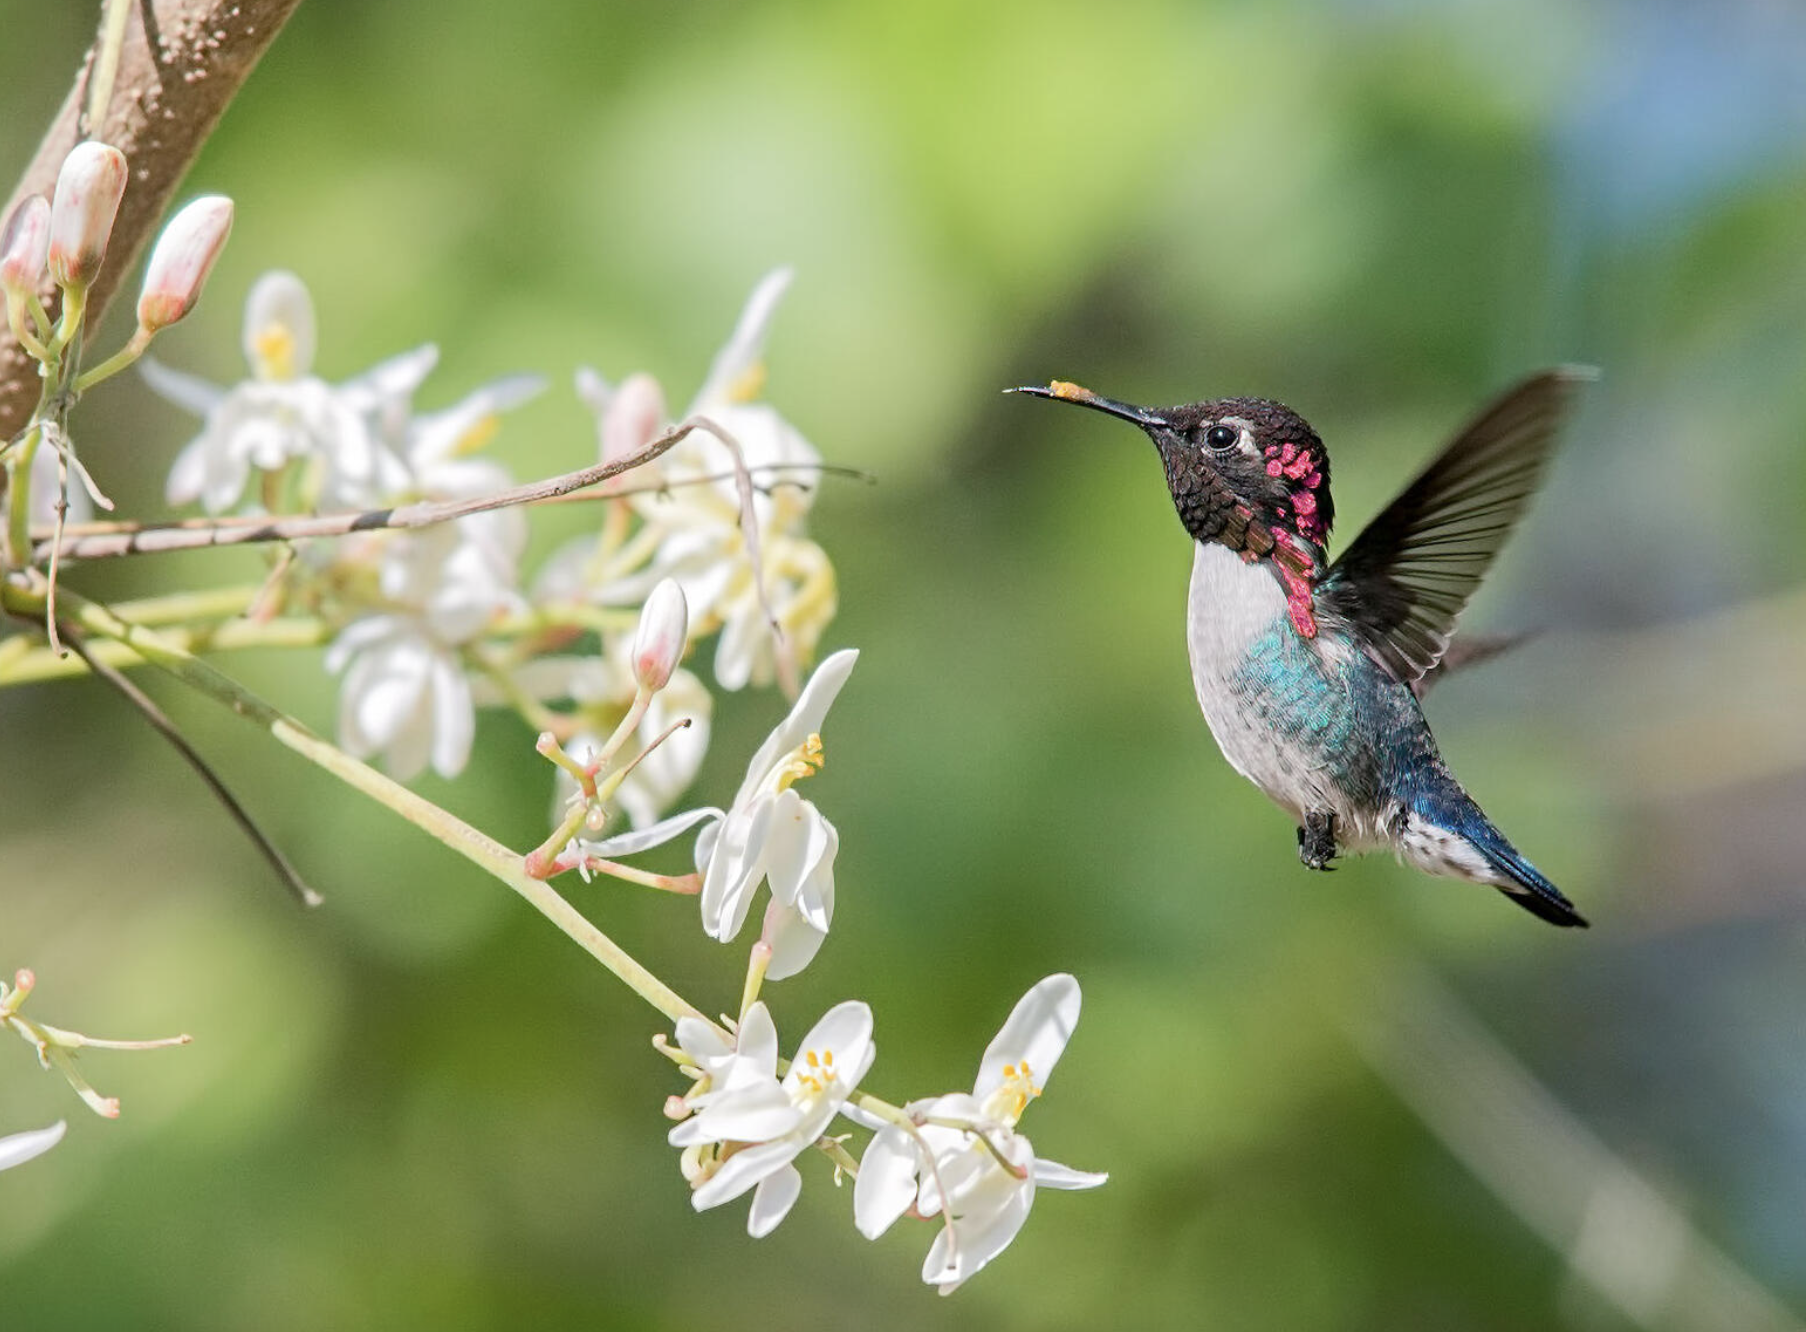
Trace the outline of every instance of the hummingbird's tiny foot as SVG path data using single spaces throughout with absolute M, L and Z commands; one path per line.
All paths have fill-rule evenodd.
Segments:
M 1297 830 L 1300 861 L 1309 869 L 1321 871 L 1332 870 L 1331 862 L 1339 855 L 1335 834 L 1336 814 L 1328 811 L 1311 811 L 1306 814 L 1304 825 Z

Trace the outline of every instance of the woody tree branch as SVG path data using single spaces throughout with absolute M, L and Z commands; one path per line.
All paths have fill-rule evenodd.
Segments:
M 112 231 L 107 260 L 88 296 L 91 330 L 160 221 L 191 164 L 231 100 L 301 0 L 130 0 L 111 96 L 90 125 L 86 116 L 89 82 L 103 41 L 91 48 L 62 107 L 7 204 L 6 213 L 31 194 L 51 195 L 64 156 L 83 138 L 97 138 L 123 151 L 130 166 L 130 180 Z M 36 365 L 7 337 L 0 349 L 0 439 L 11 437 L 25 425 L 40 389 Z M 47 282 L 42 294 L 48 299 L 54 292 Z

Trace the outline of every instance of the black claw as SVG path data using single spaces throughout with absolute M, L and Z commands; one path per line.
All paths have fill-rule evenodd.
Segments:
M 1329 863 L 1339 855 L 1335 832 L 1336 817 L 1333 812 L 1311 811 L 1306 813 L 1304 825 L 1297 830 L 1300 861 L 1308 868 L 1317 871 L 1331 871 L 1334 867 Z

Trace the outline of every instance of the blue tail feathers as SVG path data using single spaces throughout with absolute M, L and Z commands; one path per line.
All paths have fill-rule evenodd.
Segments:
M 1512 846 L 1471 799 L 1456 786 L 1453 791 L 1436 793 L 1442 798 L 1419 799 L 1418 815 L 1464 839 L 1509 884 L 1495 885 L 1514 903 L 1556 926 L 1587 928 L 1588 922 L 1563 893 Z

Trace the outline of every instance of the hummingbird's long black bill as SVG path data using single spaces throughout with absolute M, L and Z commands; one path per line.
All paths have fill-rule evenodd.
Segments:
M 1162 427 L 1168 424 L 1164 417 L 1150 409 L 1102 397 L 1074 383 L 1055 380 L 1045 387 L 1025 386 L 1003 390 L 1007 393 L 1019 393 L 1086 406 L 1132 422 L 1144 427 Z

